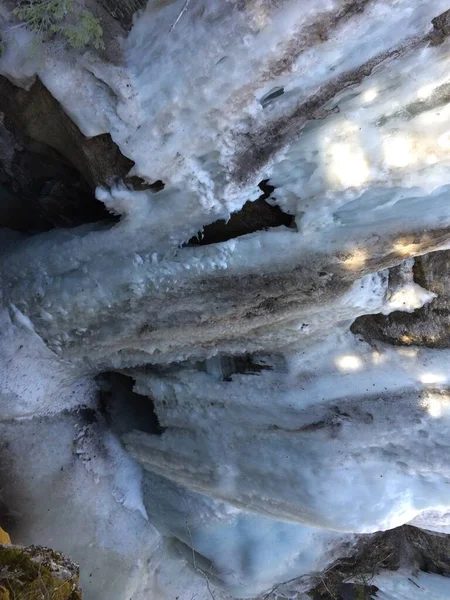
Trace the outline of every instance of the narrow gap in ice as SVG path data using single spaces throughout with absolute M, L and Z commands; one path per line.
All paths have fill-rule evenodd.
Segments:
M 165 183 L 161 180 L 157 180 L 152 183 L 147 183 L 141 178 L 135 175 L 130 175 L 132 176 L 128 176 L 124 179 L 124 183 L 128 186 L 130 186 L 132 190 L 140 191 L 147 190 L 155 194 L 162 191 L 165 187 Z
M 232 213 L 228 220 L 219 220 L 205 226 L 199 234 L 189 240 L 189 245 L 205 245 L 222 242 L 242 236 L 247 234 L 282 226 L 292 229 L 295 228 L 295 218 L 281 209 L 275 204 L 268 201 L 275 188 L 267 182 L 269 180 L 263 180 L 257 185 L 263 192 L 258 199 L 246 202 L 240 210 Z
M 262 107 L 265 108 L 271 104 L 274 100 L 278 98 L 284 94 L 284 87 L 275 87 L 268 93 L 264 96 L 261 98 L 260 102 Z
M 153 435 L 161 435 L 165 429 L 160 424 L 154 407 L 154 403 L 149 395 L 143 396 L 133 391 L 134 381 L 131 377 L 114 372 L 100 374 L 97 379 L 100 386 L 99 399 L 100 409 L 104 414 L 112 432 L 119 437 L 133 430 L 138 430 Z
M 244 374 L 250 374 L 257 375 L 266 370 L 273 370 L 272 364 L 268 361 L 266 357 L 247 354 L 232 356 L 223 355 L 211 358 L 196 364 L 198 369 L 214 376 L 224 381 L 232 381 L 233 375 Z

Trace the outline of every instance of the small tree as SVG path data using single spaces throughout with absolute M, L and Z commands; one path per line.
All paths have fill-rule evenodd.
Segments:
M 99 19 L 92 14 L 82 3 L 75 0 L 22 0 L 13 12 L 17 17 L 24 21 L 28 28 L 37 33 L 43 38 L 47 39 L 54 34 L 60 34 L 65 37 L 69 45 L 75 48 L 82 48 L 91 44 L 97 49 L 104 49 L 103 30 Z

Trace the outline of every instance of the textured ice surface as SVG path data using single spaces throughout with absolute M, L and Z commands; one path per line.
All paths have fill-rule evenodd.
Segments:
M 431 19 L 450 7 L 444 0 L 369 1 L 356 11 L 343 1 L 228 2 L 217 0 L 180 2 L 149 4 L 124 43 L 124 64 L 115 67 L 88 53 L 77 57 L 37 45 L 25 28 L 9 29 L 0 72 L 26 87 L 36 73 L 87 137 L 109 132 L 121 151 L 137 163 L 132 172 L 150 183 L 161 179 L 166 187 L 158 193 L 132 191 L 119 181 L 97 191 L 97 197 L 124 218 L 111 230 L 91 226 L 15 240 L 2 257 L 1 377 L 1 437 L 8 445 L 6 479 L 20 518 L 16 541 L 44 543 L 65 551 L 81 563 L 87 600 L 210 599 L 210 586 L 219 583 L 236 596 L 254 595 L 292 577 L 314 574 L 348 551 L 356 532 L 372 532 L 409 522 L 438 531 L 448 531 L 449 351 L 369 345 L 347 332 L 357 315 L 416 309 L 434 298 L 413 280 L 411 257 L 448 246 L 450 226 L 449 181 L 448 41 L 430 46 Z M 128 449 L 147 472 L 131 459 L 98 415 L 91 423 L 86 408 L 98 408 L 94 378 L 101 370 L 130 368 L 137 392 L 153 399 L 163 435 L 136 431 L 125 436 Z M 200 228 L 259 196 L 258 181 L 268 178 L 275 187 L 272 200 L 296 217 L 297 231 L 279 228 L 204 247 L 182 247 Z M 380 600 L 448 597 L 443 578 L 423 574 L 412 582 L 402 574 L 377 578 Z M 261 372 L 238 372 L 233 356 L 256 352 Z M 227 596 L 214 588 L 214 600 Z
M 285 154 L 282 162 L 272 167 L 271 183 L 275 185 L 277 202 L 295 214 L 305 210 L 304 226 L 327 226 L 327 208 L 331 208 L 338 220 L 344 224 L 352 222 L 363 206 L 367 213 L 412 195 L 427 195 L 440 186 L 448 183 L 450 146 L 447 142 L 450 120 L 448 108 L 448 52 L 445 44 L 423 49 L 392 61 L 376 72 L 361 85 L 344 91 L 332 100 L 331 106 L 336 107 L 323 122 L 310 122 L 299 140 L 293 144 Z M 424 64 L 430 65 L 429 69 L 420 68 Z
M 399 573 L 377 576 L 374 582 L 380 590 L 374 596 L 374 600 L 427 600 L 431 599 L 436 600 L 445 600 L 449 597 L 450 591 L 450 582 L 447 577 L 426 573 L 422 573 L 417 577 L 411 577 L 409 573 L 401 572 L 397 572 Z
M 334 559 L 352 551 L 355 536 L 342 534 L 321 529 L 269 519 L 214 500 L 208 497 L 192 492 L 152 473 L 146 473 L 144 477 L 144 497 L 151 521 L 165 534 L 173 535 L 184 545 L 178 544 L 178 550 L 192 562 L 192 548 L 196 551 L 195 565 L 206 573 L 211 582 L 223 586 L 231 593 L 241 597 L 254 596 L 272 587 L 275 582 L 288 580 L 297 577 L 299 573 L 312 574 L 322 572 Z
M 210 374 L 183 369 L 163 377 L 136 374 L 138 392 L 154 397 L 161 425 L 168 428 L 161 437 L 136 432 L 127 436 L 128 446 L 144 466 L 190 488 L 243 508 L 251 506 L 253 511 L 273 517 L 349 532 L 368 532 L 388 529 L 409 521 L 422 512 L 447 506 L 449 473 L 445 432 L 449 426 L 447 352 L 407 349 L 372 348 L 363 342 L 334 336 L 307 352 L 290 358 L 291 366 L 287 371 L 264 371 L 258 376 L 233 376 L 231 381 L 221 381 Z M 349 511 L 349 495 L 353 506 Z
M 298 233 L 282 228 L 253 234 L 211 246 L 182 248 L 173 252 L 159 253 L 152 251 L 144 231 L 132 232 L 120 227 L 102 232 L 85 229 L 72 233 L 53 232 L 18 244 L 8 258 L 8 267 L 4 270 L 5 300 L 29 317 L 37 331 L 57 354 L 115 366 L 204 358 L 219 353 L 278 350 L 301 341 L 312 332 L 316 335 L 327 333 L 331 325 L 367 313 L 392 310 L 395 306 L 385 306 L 387 288 L 386 275 L 377 271 L 402 262 L 406 252 L 420 253 L 444 246 L 446 228 L 450 227 L 450 209 L 445 188 L 440 188 L 426 200 L 414 197 L 380 209 L 377 214 L 376 235 L 372 234 L 375 222 L 364 212 L 355 224 L 331 227 L 319 237 L 316 232 Z M 410 309 L 430 299 L 430 294 L 411 300 Z M 409 244 L 405 233 L 412 231 L 414 243 Z
M 96 388 L 91 378 L 84 375 L 69 363 L 60 360 L 52 353 L 35 332 L 29 320 L 12 305 L 9 311 L 3 308 L 0 313 L 0 384 L 1 420 L 23 417 L 58 413 L 64 410 L 70 410 L 82 404 L 88 407 L 94 404 Z
M 38 418 L 0 424 L 2 499 L 10 508 L 15 524 L 9 527 L 15 543 L 46 545 L 66 553 L 81 565 L 81 583 L 84 598 L 91 600 L 102 598 L 112 600 L 157 598 L 162 600 L 174 594 L 190 598 L 195 592 L 202 600 L 210 597 L 203 579 L 189 568 L 186 560 L 175 552 L 143 515 L 141 491 L 136 492 L 140 479 L 139 468 L 111 437 L 100 422 L 93 422 L 83 414 L 65 414 L 44 419 Z M 224 596 L 218 591 L 218 600 L 224 600 Z
M 205 224 L 220 218 L 258 196 L 257 182 L 270 174 L 280 187 L 279 197 L 285 204 L 289 197 L 300 199 L 324 194 L 328 185 L 339 188 L 334 206 L 347 188 L 370 182 L 391 186 L 409 174 L 408 188 L 424 179 L 411 173 L 413 166 L 426 165 L 426 177 L 441 182 L 446 160 L 445 134 L 446 112 L 438 114 L 435 107 L 418 116 L 407 109 L 415 102 L 416 114 L 444 91 L 432 91 L 446 82 L 446 44 L 428 49 L 420 40 L 431 30 L 431 19 L 448 8 L 446 0 L 401 0 L 391 3 L 372 1 L 363 11 L 351 10 L 343 0 L 307 2 L 254 2 L 244 5 L 218 0 L 197 2 L 189 6 L 175 24 L 185 0 L 162 5 L 150 2 L 124 43 L 125 66 L 105 64 L 87 52 L 82 58 L 65 60 L 34 44 L 23 29 L 12 29 L 7 33 L 12 39 L 0 61 L 0 71 L 18 82 L 36 72 L 87 136 L 108 132 L 136 165 L 133 171 L 150 181 L 165 181 L 164 209 L 169 236 L 187 239 Z M 331 115 L 325 122 L 317 122 L 296 142 L 301 127 L 311 118 L 327 116 L 326 101 Z M 285 92 L 263 108 L 264 100 L 274 88 Z M 378 65 L 379 69 L 356 91 L 353 86 Z M 142 192 L 128 195 L 129 204 L 141 204 Z M 438 148 L 434 129 L 438 128 L 442 147 Z M 408 50 L 418 44 L 418 50 L 409 57 Z M 342 97 L 334 97 L 345 86 Z

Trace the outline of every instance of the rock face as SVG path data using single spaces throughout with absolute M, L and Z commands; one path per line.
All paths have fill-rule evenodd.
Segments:
M 409 561 L 408 567 L 414 572 L 430 573 L 442 575 L 448 577 L 450 568 L 447 559 L 450 541 L 449 537 L 428 532 L 406 525 L 399 528 L 372 536 L 368 539 L 362 539 L 355 554 L 338 561 L 329 568 L 325 574 L 317 578 L 316 587 L 308 592 L 313 600 L 327 599 L 346 600 L 348 599 L 367 600 L 377 597 L 377 576 L 380 572 L 387 571 L 395 572 L 402 568 L 405 560 Z
M 54 227 L 72 227 L 83 223 L 102 220 L 110 217 L 103 204 L 95 199 L 94 193 L 96 185 L 104 185 L 126 175 L 133 165 L 132 161 L 125 158 L 107 134 L 88 139 L 84 136 L 41 82 L 37 79 L 28 92 L 16 87 L 3 77 L 0 77 L 0 111 L 3 116 L 0 128 L 1 146 L 3 150 L 3 160 L 1 172 L 1 184 L 3 192 L 3 201 L 1 205 L 1 225 L 24 231 L 37 231 Z
M 437 295 L 429 304 L 410 313 L 397 311 L 387 315 L 369 315 L 358 318 L 352 326 L 354 333 L 359 334 L 369 340 L 378 340 L 392 344 L 405 346 L 416 345 L 434 348 L 450 348 L 450 283 L 449 279 L 450 265 L 450 253 L 446 251 L 432 253 L 415 259 L 414 269 L 415 281 L 424 288 Z
M 79 570 L 77 565 L 68 560 L 61 554 L 45 548 L 36 546 L 27 548 L 13 545 L 0 546 L 0 600 L 41 600 L 42 598 L 54 600 L 81 600 L 82 595 L 78 585 Z

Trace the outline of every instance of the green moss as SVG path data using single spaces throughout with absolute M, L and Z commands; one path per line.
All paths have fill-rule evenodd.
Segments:
M 356 600 L 367 600 L 368 596 L 366 594 L 366 589 L 364 585 L 362 584 L 355 584 L 355 592 Z
M 90 44 L 91 44 L 97 49 L 104 49 L 104 43 L 102 38 L 103 32 L 100 22 L 91 12 L 84 10 L 78 15 L 77 24 L 75 25 L 68 26 L 62 31 L 63 35 L 67 38 L 68 42 L 72 47 L 80 49 Z
M 77 586 L 78 580 L 77 576 L 67 582 L 54 575 L 49 567 L 45 565 L 46 560 L 33 561 L 33 551 L 41 560 L 42 556 L 57 561 L 62 559 L 56 553 L 38 548 L 25 549 L 6 546 L 0 546 L 0 600 L 9 600 L 13 598 L 17 600 L 82 600 Z

